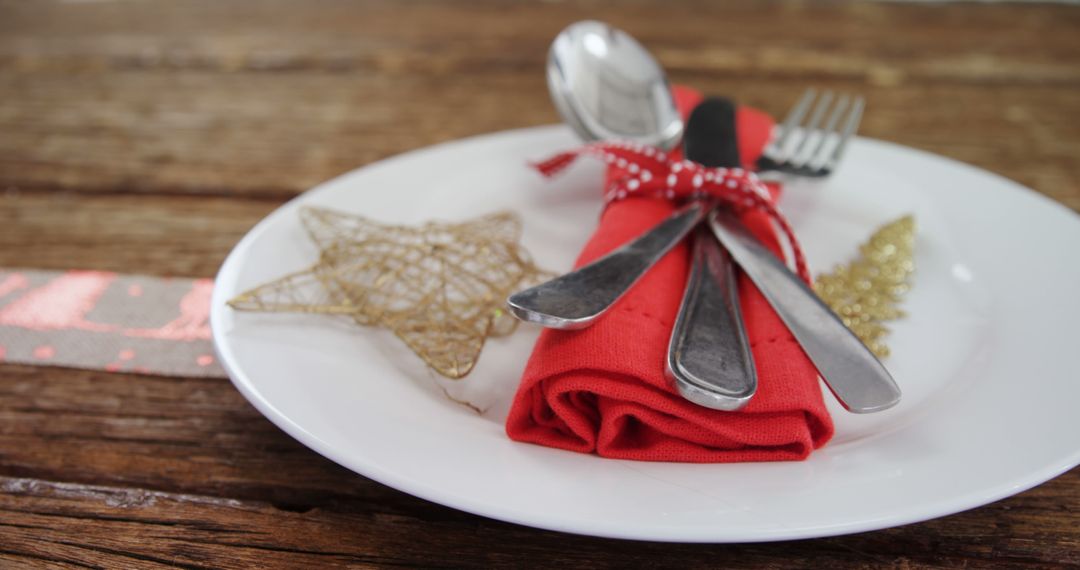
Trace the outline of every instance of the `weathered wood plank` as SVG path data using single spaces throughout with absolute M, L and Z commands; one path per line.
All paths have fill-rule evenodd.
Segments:
M 261 500 L 297 511 L 340 500 L 369 501 L 379 496 L 379 486 L 311 453 L 259 415 L 225 379 L 181 380 L 151 376 L 111 374 L 88 371 L 0 364 L 0 473 L 51 479 L 115 485 L 126 484 L 188 493 Z
M 381 520 L 400 522 L 403 533 L 442 532 L 468 544 L 454 552 L 476 548 L 495 537 L 474 537 L 477 527 L 496 534 L 509 532 L 516 541 L 501 551 L 507 556 L 533 549 L 541 552 L 557 543 L 579 544 L 581 561 L 603 550 L 604 541 L 537 532 L 489 521 L 415 499 L 354 474 L 307 450 L 258 415 L 225 380 L 186 380 L 0 364 L 0 473 L 20 477 L 3 489 L 8 493 L 79 499 L 73 509 L 102 508 L 98 514 L 79 514 L 89 520 L 123 518 L 130 507 L 153 506 L 157 500 L 203 504 L 198 517 L 169 505 L 169 525 L 203 527 L 218 532 L 237 524 L 260 526 L 279 546 L 294 548 L 291 526 L 263 520 L 277 517 L 318 528 L 328 536 L 321 547 L 337 552 L 372 554 L 368 546 L 354 543 L 355 550 L 340 550 L 341 533 L 386 535 Z M 990 563 L 1002 556 L 1014 563 L 1080 561 L 1080 492 L 1080 471 L 1076 470 L 1019 496 L 979 509 L 921 525 L 824 541 L 791 543 L 783 548 L 785 552 L 835 556 L 843 562 L 852 551 L 873 553 L 870 559 L 913 562 Z M 42 513 L 34 501 L 0 508 L 29 513 L 30 518 L 7 513 L 10 522 L 40 526 L 53 507 Z M 123 532 L 132 540 L 149 532 L 136 524 Z M 65 521 L 61 527 L 50 526 L 59 536 L 67 528 L 67 537 L 80 535 Z M 691 560 L 701 549 L 670 547 Z M 764 558 L 769 548 L 747 546 L 746 551 Z M 252 503 L 259 514 L 256 521 L 247 520 Z M 168 497 L 176 494 L 198 496 L 198 500 Z M 116 552 L 127 552 L 134 546 L 124 544 Z M 81 504 L 90 497 L 98 506 Z M 438 561 L 437 550 L 425 554 Z M 646 550 L 664 550 L 658 544 Z
M 131 195 L 82 195 L 68 192 L 52 193 L 9 192 L 0 196 L 0 267 L 28 267 L 44 269 L 94 269 L 167 276 L 213 277 L 229 251 L 252 226 L 281 203 L 277 200 L 245 200 L 203 196 Z
M 48 4 L 0 3 L 9 18 L 0 21 L 0 93 L 0 187 L 289 196 L 343 171 L 406 150 L 467 135 L 556 121 L 543 82 L 544 51 L 552 36 L 563 24 L 596 11 L 588 7 L 517 6 L 498 10 L 499 3 L 411 4 L 407 11 L 388 2 L 322 3 L 300 10 L 290 4 L 199 3 L 194 5 L 151 2 L 121 6 L 93 3 L 62 10 Z M 1013 177 L 1075 208 L 1080 208 L 1077 125 L 1080 45 L 1073 40 L 1080 12 L 1071 7 L 879 5 L 716 4 L 693 3 L 631 4 L 607 16 L 644 39 L 678 81 L 733 96 L 780 115 L 805 85 L 823 85 L 867 93 L 871 103 L 862 133 L 941 153 Z
M 513 76 L 490 80 L 483 93 L 448 80 L 363 81 L 344 77 L 297 75 L 292 82 L 261 74 L 216 76 L 199 71 L 164 76 L 129 74 L 72 78 L 64 75 L 21 77 L 0 89 L 15 96 L 0 100 L 0 187 L 27 192 L 54 190 L 263 196 L 282 200 L 326 179 L 378 159 L 419 147 L 468 135 L 556 121 L 540 77 Z M 870 103 L 861 133 L 935 152 L 1008 176 L 1080 210 L 1080 166 L 1074 158 L 1080 151 L 1080 124 L 1068 118 L 1080 114 L 1080 103 L 1073 88 L 1001 86 L 990 90 L 982 86 L 869 87 L 852 81 L 821 78 L 809 82 L 759 81 L 749 84 L 728 78 L 698 77 L 679 73 L 674 78 L 713 93 L 725 93 L 781 116 L 807 84 L 865 93 Z M 72 113 L 43 113 L 32 122 L 22 118 L 21 101 L 49 100 Z M 79 94 L 107 88 L 120 89 L 105 99 L 87 99 Z M 394 100 L 380 99 L 382 90 L 404 93 Z M 243 114 L 228 110 L 245 100 Z M 438 99 L 416 94 L 438 92 Z
M 883 567 L 1030 565 L 1079 563 L 1075 539 L 1055 541 L 1036 531 L 1038 520 L 1059 510 L 1051 483 L 1034 493 L 1045 496 L 1043 509 L 1024 508 L 1019 514 L 1008 507 L 1015 499 L 996 505 L 993 519 L 979 519 L 968 514 L 928 523 L 920 533 L 916 526 L 826 540 L 754 545 L 678 545 L 644 542 L 613 541 L 534 530 L 460 513 L 447 520 L 371 512 L 341 513 L 319 508 L 305 513 L 286 512 L 255 501 L 222 500 L 210 497 L 15 478 L 0 478 L 0 528 L 0 549 L 17 556 L 33 556 L 113 567 L 119 564 L 172 564 L 184 567 L 228 568 L 363 565 L 486 567 L 518 567 L 522 564 L 571 564 L 577 567 L 715 567 L 735 564 L 751 568 L 779 568 L 793 565 Z M 779 551 L 787 557 L 782 561 L 773 556 Z
M 541 63 L 548 43 L 559 29 L 573 20 L 598 17 L 628 30 L 651 46 L 671 69 L 800 76 L 812 73 L 871 78 L 885 82 L 912 77 L 943 81 L 1076 82 L 1080 73 L 1067 59 L 1079 52 L 1072 31 L 1080 21 L 1080 14 L 1070 6 L 1009 6 L 890 4 L 855 2 L 814 3 L 741 1 L 720 4 L 705 1 L 623 2 L 616 8 L 601 2 L 526 5 L 502 1 L 412 2 L 406 8 L 386 0 L 354 2 L 332 1 L 302 7 L 286 0 L 251 3 L 207 0 L 177 4 L 161 0 L 130 5 L 97 4 L 67 6 L 6 0 L 0 3 L 0 53 L 4 66 L 22 70 L 204 69 L 221 71 L 248 70 L 264 71 L 305 70 L 336 72 L 366 69 L 382 74 L 449 73 L 497 74 Z

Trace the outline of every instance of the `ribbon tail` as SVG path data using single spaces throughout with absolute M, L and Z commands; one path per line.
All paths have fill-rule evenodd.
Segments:
M 787 242 L 791 249 L 796 271 L 799 277 L 808 285 L 812 285 L 812 281 L 804 253 L 793 229 L 790 224 L 780 211 L 769 201 L 761 200 L 760 205 L 779 228 L 784 235 Z
M 553 177 L 574 162 L 580 156 L 581 150 L 574 150 L 561 153 L 540 162 L 529 162 L 530 166 L 538 171 L 545 177 Z

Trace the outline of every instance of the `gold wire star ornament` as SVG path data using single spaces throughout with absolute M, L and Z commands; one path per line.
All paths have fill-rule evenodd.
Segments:
M 916 226 L 914 218 L 908 215 L 881 227 L 859 249 L 860 257 L 846 265 L 839 265 L 830 273 L 819 276 L 814 285 L 815 291 L 841 318 L 846 326 L 854 332 L 870 350 L 880 357 L 886 357 L 891 352 L 882 339 L 890 332 L 884 323 L 901 318 L 906 314 L 897 306 L 911 286 L 910 279 L 915 269 L 914 252 Z
M 227 303 L 234 309 L 247 311 L 312 313 L 350 316 L 358 325 L 386 327 L 411 348 L 426 364 L 443 376 L 454 379 L 462 378 L 474 368 L 487 336 L 504 336 L 514 331 L 517 321 L 503 309 L 508 294 L 547 275 L 533 263 L 527 251 L 520 245 L 521 221 L 515 214 L 507 212 L 494 213 L 461 223 L 428 222 L 416 227 L 381 224 L 362 217 L 310 206 L 300 210 L 302 224 L 320 251 L 319 260 L 306 270 L 289 274 L 238 295 Z

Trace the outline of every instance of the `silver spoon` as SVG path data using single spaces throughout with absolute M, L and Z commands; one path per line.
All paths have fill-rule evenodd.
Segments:
M 570 25 L 557 36 L 550 49 L 547 68 L 548 81 L 553 101 L 566 122 L 584 140 L 630 140 L 669 150 L 677 145 L 683 133 L 683 122 L 674 101 L 664 72 L 647 50 L 626 33 L 598 21 L 582 21 Z M 702 203 L 691 203 L 630 242 L 589 264 L 562 276 L 512 295 L 508 300 L 509 310 L 520 319 L 556 329 L 577 329 L 587 327 L 616 302 L 654 264 L 704 218 L 708 208 Z
M 583 140 L 630 140 L 668 150 L 675 148 L 683 134 L 683 122 L 676 106 L 663 70 L 647 50 L 628 34 L 599 21 L 581 21 L 570 25 L 557 35 L 550 48 L 547 65 L 547 77 L 552 99 L 564 120 Z

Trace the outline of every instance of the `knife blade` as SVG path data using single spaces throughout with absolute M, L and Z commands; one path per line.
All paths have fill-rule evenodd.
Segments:
M 786 325 L 816 368 L 832 393 L 846 410 L 856 413 L 870 413 L 885 410 L 897 404 L 902 396 L 899 387 L 885 368 L 873 354 L 808 286 L 777 257 L 760 243 L 731 212 L 718 208 L 708 217 L 710 229 L 756 286 Z
M 662 257 L 704 219 L 707 209 L 703 203 L 690 203 L 635 239 L 602 257 L 578 269 L 533 287 L 515 293 L 508 298 L 507 305 L 512 314 L 519 319 L 551 328 L 569 330 L 585 328 L 595 321 L 623 295 Z

